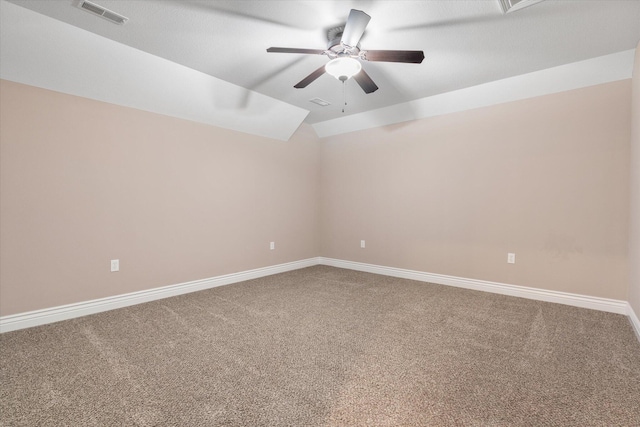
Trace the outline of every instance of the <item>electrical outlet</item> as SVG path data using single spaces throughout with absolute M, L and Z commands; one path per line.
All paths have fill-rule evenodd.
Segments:
M 117 260 L 111 260 L 111 272 L 118 272 L 119 270 L 119 260 L 115 259 Z
M 360 245 L 361 248 L 365 248 L 365 240 L 361 240 Z
M 270 250 L 274 250 L 275 248 L 275 242 L 270 242 Z
M 515 253 L 508 253 L 507 262 L 507 263 L 514 264 L 515 264 L 516 260 L 515 259 L 516 256 Z

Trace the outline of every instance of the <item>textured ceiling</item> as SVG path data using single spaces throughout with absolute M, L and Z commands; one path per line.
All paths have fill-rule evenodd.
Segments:
M 249 1 L 141 0 L 134 1 L 98 0 L 93 2 L 130 18 L 125 25 L 119 26 L 78 9 L 74 0 L 12 0 L 18 5 L 137 49 L 309 111 L 304 120 L 308 123 L 316 123 L 437 95 L 494 81 L 635 48 L 640 36 L 640 0 L 562 1 L 547 0 L 515 12 L 503 14 L 498 0 L 414 1 L 291 1 L 287 0 Z M 304 89 L 294 89 L 293 85 L 329 60 L 325 56 L 267 53 L 266 49 L 271 46 L 325 49 L 327 29 L 344 24 L 351 8 L 363 10 L 372 18 L 361 41 L 362 49 L 423 50 L 426 57 L 422 64 L 363 62 L 363 66 L 381 89 L 367 95 L 352 81 L 347 82 L 347 109 L 342 114 L 343 84 L 326 74 Z M 323 108 L 308 101 L 318 96 L 332 104 Z

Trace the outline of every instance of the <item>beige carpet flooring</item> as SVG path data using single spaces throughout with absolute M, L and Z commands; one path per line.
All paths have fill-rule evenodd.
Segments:
M 626 316 L 321 266 L 309 268 L 58 323 L 0 335 L 0 426 L 640 426 L 640 346 Z

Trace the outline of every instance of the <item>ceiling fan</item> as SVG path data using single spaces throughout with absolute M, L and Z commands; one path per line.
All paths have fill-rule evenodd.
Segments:
M 266 52 L 277 53 L 292 53 L 325 55 L 332 59 L 327 64 L 317 69 L 294 86 L 296 88 L 304 88 L 314 81 L 326 72 L 343 82 L 353 77 L 366 94 L 376 91 L 378 87 L 364 70 L 358 60 L 411 63 L 420 64 L 424 58 L 424 51 L 392 50 L 361 50 L 359 42 L 371 17 L 363 11 L 351 9 L 345 27 L 339 27 L 329 30 L 327 36 L 329 41 L 327 50 L 315 49 L 272 47 L 268 48 Z

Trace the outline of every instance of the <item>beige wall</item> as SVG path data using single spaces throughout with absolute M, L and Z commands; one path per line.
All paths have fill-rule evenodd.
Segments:
M 632 287 L 628 293 L 628 267 L 631 113 L 631 79 L 573 91 L 317 140 L 311 128 L 304 126 L 286 143 L 8 82 L 0 82 L 0 315 L 7 315 L 189 281 L 322 255 L 341 259 L 616 299 L 632 299 L 637 314 L 640 298 L 637 262 Z M 634 121 L 634 164 L 638 164 L 638 122 Z M 121 272 L 109 273 L 109 259 L 121 259 Z M 506 252 L 516 252 L 517 264 L 506 264 Z M 630 250 L 638 250 L 637 220 Z M 637 77 L 633 85 L 635 105 L 638 99 Z M 269 252 L 268 241 L 276 241 L 277 249 Z M 361 238 L 367 241 L 366 249 L 358 248 Z M 637 213 L 638 185 L 634 190 Z
M 640 43 L 638 43 L 635 54 L 635 60 L 633 76 L 632 93 L 632 125 L 631 148 L 631 197 L 629 245 L 630 278 L 629 301 L 636 315 L 640 317 Z
M 302 127 L 290 142 L 276 141 L 9 82 L 0 81 L 0 196 L 0 312 L 1 316 L 163 286 L 318 256 L 318 223 L 319 143 L 310 127 Z M 120 259 L 121 272 L 110 274 L 110 259 Z M 276 250 L 269 251 L 269 241 L 276 241 Z
M 629 157 L 631 79 L 562 93 L 327 138 L 321 148 L 321 255 L 327 257 L 594 296 L 627 300 L 628 277 Z M 507 252 L 516 252 L 517 261 L 515 265 L 506 264 Z M 360 239 L 366 240 L 366 249 L 359 249 Z

